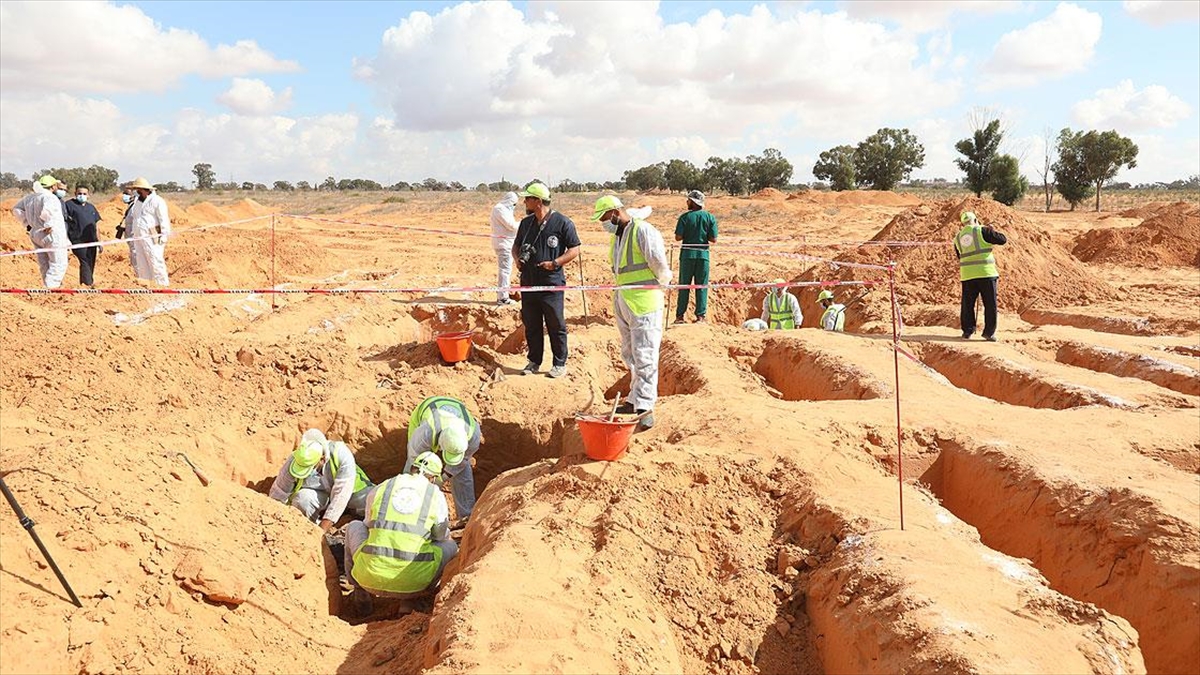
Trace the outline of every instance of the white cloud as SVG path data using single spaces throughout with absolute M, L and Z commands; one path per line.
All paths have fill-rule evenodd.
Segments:
M 746 126 L 791 120 L 817 132 L 832 132 L 852 122 L 875 126 L 886 119 L 927 112 L 954 101 L 961 83 L 921 60 L 921 49 L 913 38 L 843 15 L 791 9 L 782 16 L 757 5 L 748 14 L 727 16 L 714 9 L 692 23 L 664 24 L 655 3 L 589 3 L 533 4 L 525 15 L 505 1 L 454 5 L 433 16 L 417 11 L 386 31 L 377 55 L 355 62 L 355 71 L 393 109 L 397 127 L 421 132 L 524 122 L 544 126 L 547 120 L 561 120 L 563 134 L 602 139 L 702 135 L 715 144 L 739 138 Z
M 230 89 L 219 95 L 216 100 L 236 113 L 244 115 L 265 115 L 280 112 L 291 106 L 292 91 L 290 87 L 277 94 L 271 87 L 260 79 L 234 78 L 231 85 Z
M 1194 0 L 1173 0 L 1169 1 L 1155 0 L 1124 0 L 1123 7 L 1127 13 L 1151 25 L 1161 26 L 1174 22 L 1195 22 L 1200 21 L 1200 1 Z
M 1083 70 L 1091 60 L 1102 31 L 1102 19 L 1099 14 L 1081 8 L 1071 3 L 1060 3 L 1050 16 L 1034 22 L 1023 28 L 1007 33 L 1000 38 L 991 56 L 981 69 L 985 78 L 980 87 L 984 91 L 1010 87 L 1028 86 Z
M 1137 160 L 1138 166 L 1133 169 L 1122 171 L 1117 180 L 1134 183 L 1167 182 L 1200 174 L 1200 139 L 1194 137 L 1184 140 L 1165 137 L 1161 135 L 1140 135 L 1134 134 L 1129 136 L 1139 148 Z
M 867 19 L 880 19 L 894 22 L 908 30 L 921 33 L 936 30 L 947 25 L 953 15 L 970 13 L 988 15 L 1018 10 L 1023 4 L 1017 0 L 854 0 L 848 2 L 844 1 L 838 4 L 851 17 Z
M 269 183 L 275 179 L 310 180 L 334 173 L 343 176 L 354 172 L 354 154 L 359 125 L 357 115 L 333 114 L 293 118 L 278 116 L 211 115 L 195 109 L 184 109 L 166 123 L 142 124 L 105 99 L 79 98 L 61 93 L 43 97 L 5 97 L 0 100 L 0 152 L 4 159 L 4 170 L 24 175 L 42 167 L 99 164 L 118 170 L 125 178 L 143 174 L 154 182 L 191 181 L 190 168 L 197 162 L 213 163 L 221 181 L 232 178 Z
M 7 0 L 0 4 L 0 86 L 5 92 L 60 91 L 104 93 L 165 90 L 190 73 L 211 79 L 260 72 L 286 72 L 300 70 L 296 62 L 279 60 L 248 39 L 212 47 L 195 32 L 161 26 L 136 6 L 93 1 L 71 3 L 68 14 L 59 3 Z
M 1140 90 L 1136 90 L 1131 80 L 1122 80 L 1115 88 L 1097 90 L 1095 97 L 1078 102 L 1072 107 L 1072 116 L 1075 123 L 1086 127 L 1103 129 L 1114 128 L 1124 133 L 1171 128 L 1191 116 L 1192 111 L 1189 105 L 1160 85 L 1150 85 Z

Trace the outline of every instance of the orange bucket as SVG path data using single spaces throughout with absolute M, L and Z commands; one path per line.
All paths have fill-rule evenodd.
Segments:
M 471 352 L 471 338 L 473 331 L 466 331 L 442 334 L 435 337 L 443 360 L 449 363 L 454 363 L 466 360 Z
M 587 416 L 589 417 L 576 417 L 576 424 L 581 434 L 586 456 L 595 460 L 613 461 L 621 458 L 627 451 L 631 437 L 639 421 L 638 419 L 610 421 L 603 417 Z

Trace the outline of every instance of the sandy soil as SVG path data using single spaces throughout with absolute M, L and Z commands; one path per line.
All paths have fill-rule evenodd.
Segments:
M 613 464 L 586 460 L 573 415 L 604 410 L 627 383 L 607 292 L 567 295 L 571 356 L 566 378 L 522 377 L 524 346 L 517 310 L 493 306 L 491 294 L 151 296 L 0 295 L 0 469 L 85 604 L 74 609 L 15 517 L 0 517 L 0 672 L 108 673 L 338 672 L 347 673 L 658 672 L 741 673 L 927 672 L 1200 673 L 1200 271 L 1166 234 L 1195 210 L 1162 202 L 1117 214 L 1017 212 L 983 199 L 928 201 L 887 193 L 793 196 L 766 192 L 747 198 L 710 198 L 724 238 L 714 254 L 713 281 L 875 279 L 879 272 L 798 259 L 807 253 L 847 262 L 896 262 L 907 356 L 894 363 L 887 287 L 877 287 L 852 309 L 846 335 L 816 331 L 815 289 L 800 291 L 806 327 L 788 334 L 743 332 L 739 323 L 759 312 L 762 291 L 714 291 L 709 324 L 670 327 L 663 342 L 657 427 L 635 436 L 628 455 Z M 400 469 L 407 414 L 422 397 L 437 393 L 462 397 L 482 418 L 485 441 L 476 468 L 480 502 L 440 594 L 404 615 L 385 602 L 367 622 L 346 619 L 333 560 L 314 526 L 261 493 L 305 427 L 316 426 L 348 442 L 371 477 L 382 481 Z M 236 200 L 174 203 L 178 233 L 168 247 L 168 267 L 178 287 L 435 288 L 494 283 L 494 254 L 484 233 L 493 196 L 472 193 L 296 202 Z M 1001 343 L 958 340 L 954 257 L 946 247 L 828 246 L 832 241 L 948 240 L 962 208 L 971 208 L 1013 239 L 1000 251 Z M 555 204 L 575 219 L 586 245 L 581 265 L 568 268 L 570 281 L 608 282 L 603 233 L 586 219 L 592 196 L 565 196 Z M 476 328 L 471 359 L 447 367 L 431 339 L 438 332 Z M 100 254 L 97 285 L 134 288 L 124 244 Z M 38 287 L 31 258 L 0 258 L 0 287 Z M 651 206 L 668 241 L 681 196 L 626 195 L 627 203 Z M 0 214 L 0 251 L 29 247 L 6 207 Z M 183 451 L 215 480 L 204 488 L 177 455 Z M 101 205 L 106 236 L 121 214 L 114 200 Z M 902 396 L 900 458 L 896 438 L 896 371 Z M 202 226 L 271 214 L 279 216 L 201 231 Z M 297 211 L 350 224 L 283 216 Z M 408 232 L 393 226 L 433 228 L 447 234 Z

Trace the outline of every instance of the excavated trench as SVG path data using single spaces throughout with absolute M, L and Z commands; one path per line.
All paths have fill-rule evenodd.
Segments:
M 967 447 L 954 440 L 937 438 L 941 453 L 921 478 L 948 511 L 977 529 L 984 544 L 1010 556 L 1029 559 L 1057 591 L 1125 618 L 1137 629 L 1148 672 L 1176 674 L 1195 673 L 1200 665 L 1200 566 L 1193 555 L 1197 534 L 1195 526 L 1160 512 L 1153 500 L 1126 490 L 1091 490 L 1077 483 L 1052 483 L 996 447 Z
M 1180 393 L 1196 396 L 1200 396 L 1200 372 L 1188 367 L 1148 356 L 1074 342 L 1067 342 L 1056 351 L 1056 360 L 1065 364 L 1123 377 L 1137 378 Z
M 801 339 L 789 337 L 779 338 L 772 337 L 765 340 L 762 352 L 752 366 L 752 370 L 763 378 L 770 387 L 778 392 L 778 398 L 791 401 L 858 400 L 891 397 L 891 387 L 838 356 L 805 344 Z
M 984 355 L 964 348 L 937 343 L 925 343 L 915 347 L 922 361 L 944 376 L 951 384 L 980 396 L 1017 406 L 1060 410 L 1084 406 L 1095 405 L 1117 408 L 1131 408 L 1129 403 L 1093 389 L 1049 378 L 1035 370 L 1002 358 Z

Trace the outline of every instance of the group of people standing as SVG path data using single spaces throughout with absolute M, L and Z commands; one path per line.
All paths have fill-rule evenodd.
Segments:
M 73 198 L 67 199 L 67 185 L 48 173 L 35 181 L 31 193 L 22 198 L 12 209 L 12 213 L 25 228 L 35 248 L 40 273 L 46 288 L 60 288 L 68 268 L 68 250 L 73 251 L 80 264 L 80 284 L 93 289 L 97 255 L 101 251 L 98 227 L 102 217 L 91 200 L 90 188 L 86 185 L 76 185 Z M 171 232 L 169 209 L 166 202 L 146 179 L 139 178 L 123 186 L 122 200 L 128 205 L 116 232 L 116 238 L 127 238 L 132 266 L 136 277 L 165 286 L 170 283 L 165 261 L 165 243 Z

